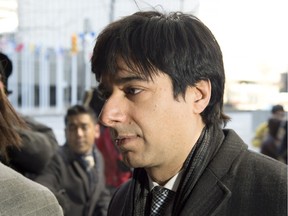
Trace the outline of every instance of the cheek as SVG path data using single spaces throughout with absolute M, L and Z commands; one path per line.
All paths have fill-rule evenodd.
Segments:
M 94 127 L 96 128 L 92 127 L 94 128 L 90 128 L 92 129 L 87 133 L 86 138 L 90 145 L 90 143 L 93 143 L 94 145 L 96 138 L 97 140 L 100 136 L 100 128 Z
M 139 125 L 143 131 L 144 135 L 147 139 L 160 140 L 160 141 L 167 138 L 168 140 L 168 136 L 172 136 L 174 134 L 170 132 L 174 130 L 175 114 L 173 110 L 173 113 L 170 107 L 172 105 L 166 101 L 162 100 L 164 101 L 158 101 L 158 103 L 151 103 L 140 110 L 138 109 L 135 113 L 137 116 L 138 121 Z
M 171 101 L 166 101 L 160 104 L 154 104 L 153 111 L 149 113 L 149 122 L 145 122 L 151 125 L 150 127 L 153 131 L 150 132 L 155 134 L 155 138 L 162 142 L 167 143 L 175 143 L 179 141 L 182 137 L 181 133 L 186 130 L 189 124 L 193 124 L 193 122 L 187 106 L 181 102 L 173 101 L 175 100 L 169 100 Z
M 95 141 L 95 139 L 96 139 L 94 134 L 92 135 L 90 135 L 88 139 L 88 143 L 89 145 L 93 145 Z

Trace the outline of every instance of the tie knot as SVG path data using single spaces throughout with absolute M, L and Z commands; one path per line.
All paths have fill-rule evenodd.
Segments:
M 173 191 L 163 187 L 159 186 L 155 186 L 152 190 L 153 197 L 154 196 L 161 196 L 165 197 L 170 195 L 174 193 Z
M 151 192 L 152 194 L 151 215 L 152 216 L 160 216 L 164 214 L 166 208 L 173 199 L 175 194 L 175 192 L 166 188 L 158 186 L 155 186 L 152 190 Z

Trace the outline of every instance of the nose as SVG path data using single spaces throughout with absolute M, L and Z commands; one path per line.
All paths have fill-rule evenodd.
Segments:
M 120 105 L 120 101 L 118 98 L 118 100 L 114 97 L 111 96 L 105 103 L 103 107 L 99 116 L 99 121 L 104 125 L 108 127 L 112 127 L 116 124 L 122 122 L 124 122 L 126 117 L 124 113 L 123 106 Z
M 78 137 L 82 137 L 84 133 L 83 129 L 80 127 L 78 127 L 76 133 Z

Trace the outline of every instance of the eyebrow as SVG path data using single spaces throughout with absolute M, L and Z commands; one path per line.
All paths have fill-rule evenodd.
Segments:
M 113 82 L 117 85 L 122 85 L 129 82 L 134 81 L 148 81 L 148 79 L 142 76 L 137 75 L 133 74 L 134 75 L 129 75 L 121 77 L 116 77 Z M 97 88 L 97 90 L 99 93 L 107 91 L 111 86 L 109 86 L 109 81 L 108 83 L 102 82 L 100 82 Z
M 133 75 L 129 76 L 121 77 L 117 77 L 115 80 L 116 85 L 117 84 L 124 84 L 128 82 L 135 81 L 148 81 L 147 79 L 141 76 Z

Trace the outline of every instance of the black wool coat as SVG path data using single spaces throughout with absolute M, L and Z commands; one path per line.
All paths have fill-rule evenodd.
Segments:
M 287 216 L 287 166 L 284 164 L 261 154 L 248 150 L 248 147 L 233 130 L 221 129 L 219 128 L 215 137 L 212 132 L 208 145 L 214 143 L 217 147 L 202 171 L 193 187 L 181 191 L 177 191 L 176 195 L 177 205 L 174 202 L 172 216 L 254 216 L 258 215 L 265 216 Z M 142 211 L 137 210 L 136 206 L 147 194 L 147 181 L 142 180 L 148 178 L 144 169 L 135 169 L 133 178 L 122 186 L 114 195 L 111 201 L 108 212 L 108 216 L 129 216 L 136 215 L 138 216 L 147 214 Z M 190 177 L 186 175 L 182 177 L 181 182 L 189 182 Z M 189 166 L 185 169 L 192 169 Z M 141 208 L 147 208 L 142 205 Z

